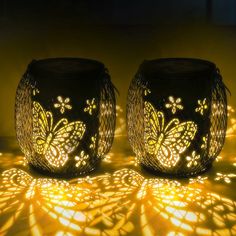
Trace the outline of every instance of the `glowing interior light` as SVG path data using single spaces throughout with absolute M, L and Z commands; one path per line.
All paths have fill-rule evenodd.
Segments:
M 195 135 L 197 131 L 197 126 L 194 122 L 190 121 L 180 123 L 179 119 L 176 118 L 172 119 L 165 127 L 165 120 L 163 112 L 157 112 L 150 102 L 145 102 L 144 113 L 145 124 L 144 131 L 144 135 L 145 145 L 147 152 L 155 157 L 160 163 L 162 165 L 169 168 L 173 167 L 177 164 L 180 159 L 180 154 L 184 152 L 189 146 Z
M 64 118 L 58 121 L 58 123 L 53 127 L 53 116 L 51 112 L 45 111 L 41 105 L 37 102 L 33 102 L 33 145 L 37 153 L 41 155 L 44 155 L 49 164 L 55 167 L 63 167 L 68 160 L 68 155 L 75 150 L 83 136 L 86 128 L 84 122 L 78 121 L 68 123 L 68 120 Z

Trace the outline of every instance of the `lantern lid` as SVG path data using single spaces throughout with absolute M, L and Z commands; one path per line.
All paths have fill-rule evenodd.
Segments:
M 98 61 L 90 59 L 78 58 L 46 58 L 48 59 L 33 60 L 30 64 L 28 68 L 28 72 L 34 76 L 37 77 L 55 79 L 61 78 L 72 79 L 78 79 L 89 78 L 94 79 L 94 78 L 98 79 L 98 75 L 105 72 L 104 71 L 105 69 L 104 64 Z
M 140 68 L 143 74 L 149 77 L 159 76 L 162 77 L 179 77 L 184 76 L 193 77 L 202 75 L 206 76 L 207 75 L 211 75 L 216 69 L 216 68 L 215 64 L 209 61 L 204 60 L 200 59 L 186 58 L 163 58 L 159 59 L 149 60 L 143 62 Z

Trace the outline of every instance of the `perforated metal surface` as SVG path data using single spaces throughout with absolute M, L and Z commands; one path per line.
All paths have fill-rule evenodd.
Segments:
M 204 171 L 209 168 L 214 160 L 220 152 L 223 146 L 226 134 L 227 120 L 227 100 L 225 88 L 220 75 L 218 71 L 215 71 L 210 78 L 206 76 L 209 81 L 206 81 L 206 91 L 193 86 L 192 90 L 184 87 L 183 79 L 178 89 L 177 81 L 181 77 L 175 78 L 175 86 L 172 85 L 173 80 L 165 81 L 164 77 L 155 80 L 152 77 L 151 81 L 139 70 L 130 85 L 127 100 L 127 125 L 129 142 L 137 158 L 137 162 L 141 163 L 145 167 L 154 171 L 171 175 L 188 176 L 195 175 Z M 174 108 L 169 100 L 173 94 L 180 97 L 179 105 L 175 100 L 177 108 Z M 184 94 L 181 98 L 181 86 L 183 87 Z M 191 99 L 193 92 L 197 93 L 195 97 Z M 171 86 L 165 91 L 165 85 Z M 169 97 L 164 95 L 170 93 Z M 149 110 L 145 107 L 149 105 Z M 203 96 L 200 92 L 205 93 Z M 195 99 L 199 95 L 199 99 Z M 149 112 L 153 112 L 150 116 Z M 193 91 L 199 89 L 197 92 Z
M 19 144 L 29 163 L 34 167 L 50 174 L 54 174 L 64 176 L 72 176 L 86 173 L 94 169 L 106 153 L 110 150 L 114 137 L 116 113 L 115 109 L 116 105 L 114 89 L 107 71 L 104 71 L 102 75 L 98 74 L 98 78 L 96 84 L 92 84 L 94 87 L 89 91 L 84 91 L 87 85 L 82 81 L 82 88 L 77 86 L 77 90 L 70 91 L 68 88 L 75 88 L 74 84 L 69 87 L 70 80 L 65 80 L 65 85 L 63 88 L 63 83 L 62 79 L 58 80 L 62 84 L 49 84 L 46 88 L 47 79 L 42 84 L 39 78 L 36 79 L 27 71 L 22 78 L 17 88 L 15 104 L 15 121 L 16 133 Z M 61 96 L 62 90 L 65 87 L 65 96 Z M 51 87 L 52 93 L 49 92 Z

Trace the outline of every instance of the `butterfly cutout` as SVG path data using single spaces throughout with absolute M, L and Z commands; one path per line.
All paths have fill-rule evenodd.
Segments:
M 68 123 L 68 119 L 64 118 L 58 121 L 58 122 L 54 127 L 53 122 L 53 116 L 51 112 L 45 111 L 39 103 L 34 101 L 33 104 L 33 144 L 34 148 L 39 155 L 44 155 L 49 164 L 55 167 L 59 168 L 65 165 L 68 159 L 68 155 L 75 150 L 83 136 L 86 129 L 85 123 L 78 121 Z
M 0 235 L 7 235 L 55 235 L 93 235 L 97 236 L 146 235 L 150 236 L 163 235 L 236 235 L 236 202 L 230 199 L 197 187 L 193 184 L 184 185 L 177 181 L 165 179 L 151 178 L 146 178 L 135 171 L 130 169 L 122 169 L 110 174 L 106 174 L 93 177 L 80 178 L 68 181 L 44 178 L 35 178 L 22 170 L 14 168 L 3 172 L 1 177 L 0 194 Z
M 172 119 L 166 126 L 163 112 L 157 110 L 153 107 L 151 103 L 145 101 L 144 108 L 144 122 L 145 120 L 144 129 L 144 133 L 145 147 L 148 153 L 155 156 L 162 166 L 169 168 L 175 167 L 180 158 L 180 154 L 184 152 L 190 145 L 197 131 L 197 125 L 192 121 L 181 122 L 176 118 Z

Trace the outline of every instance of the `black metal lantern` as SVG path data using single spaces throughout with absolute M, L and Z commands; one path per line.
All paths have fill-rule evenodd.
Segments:
M 127 103 L 127 117 L 128 137 L 131 145 L 137 157 L 138 162 L 149 169 L 167 174 L 184 176 L 195 175 L 206 170 L 210 166 L 221 150 L 224 143 L 227 123 L 227 99 L 224 85 L 218 70 L 214 64 L 208 61 L 196 59 L 173 58 L 171 59 L 160 59 L 143 62 L 129 87 Z
M 54 58 L 41 60 L 31 62 L 26 72 L 20 82 L 17 89 L 15 107 L 15 121 L 17 138 L 20 146 L 28 161 L 32 166 L 43 171 L 50 173 L 58 174 L 62 176 L 72 176 L 86 173 L 94 169 L 101 159 L 103 155 L 109 151 L 113 141 L 115 125 L 115 101 L 114 88 L 110 80 L 109 74 L 103 64 L 94 60 L 74 58 Z

